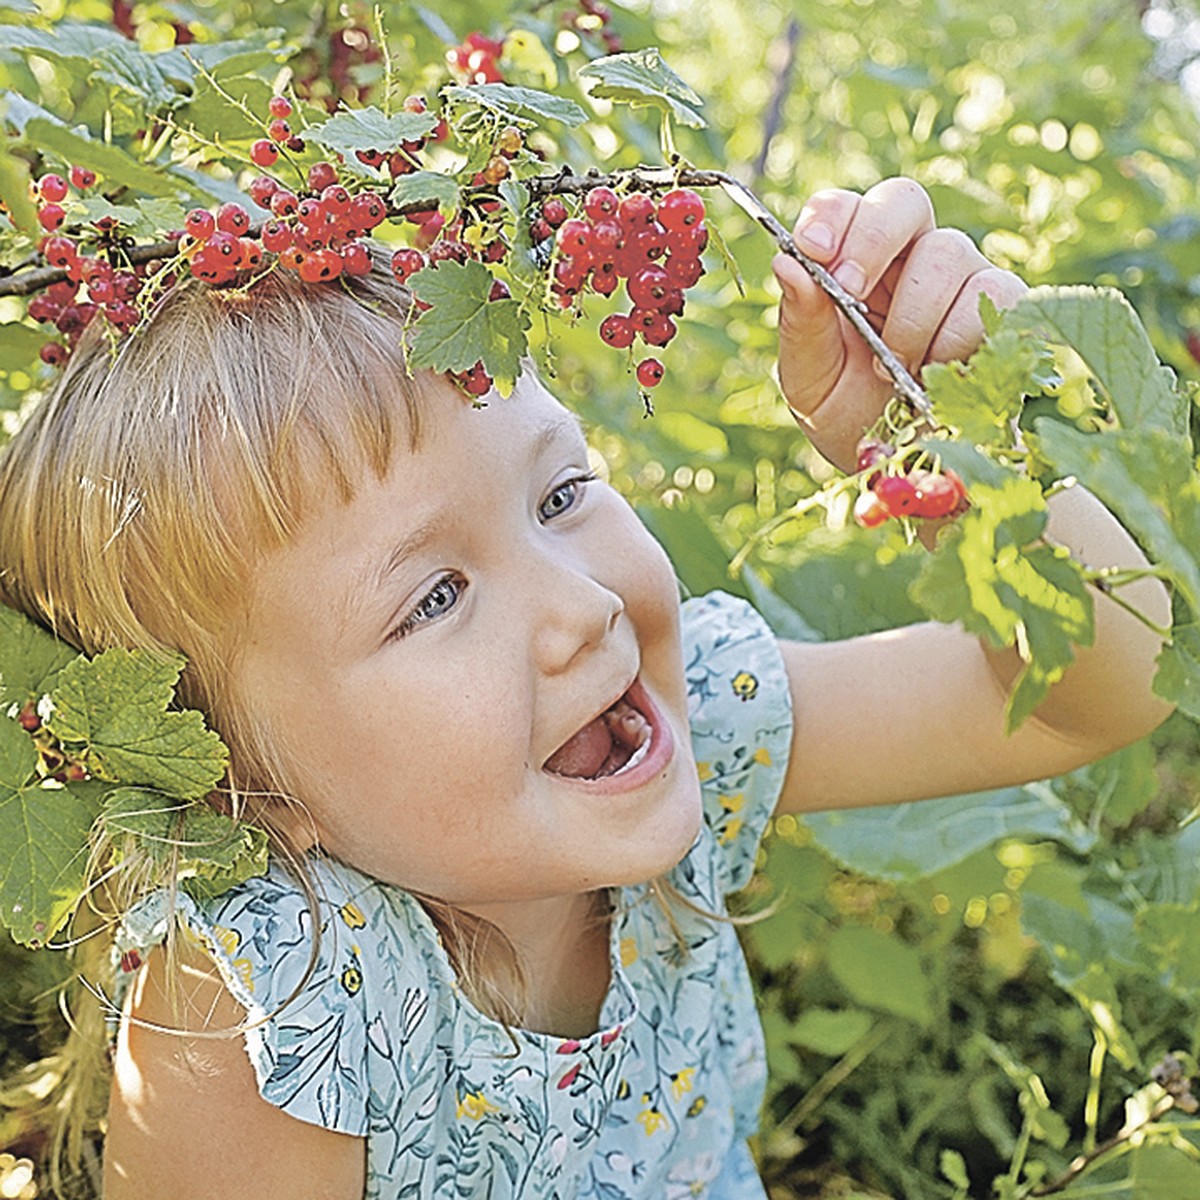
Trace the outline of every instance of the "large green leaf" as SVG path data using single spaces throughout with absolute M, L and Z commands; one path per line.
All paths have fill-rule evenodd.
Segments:
M 458 207 L 460 200 L 460 187 L 453 177 L 434 171 L 422 170 L 403 176 L 397 181 L 390 194 L 390 203 L 400 210 L 410 205 L 424 204 L 450 210 Z
M 1045 785 L 1030 786 L 870 809 L 823 812 L 805 815 L 804 821 L 816 843 L 846 867 L 872 877 L 896 881 L 912 881 L 926 877 L 961 862 L 980 849 L 1012 837 L 1050 838 L 1083 854 L 1096 840 L 1073 816 L 1069 808 Z
M 143 164 L 119 147 L 93 138 L 86 131 L 69 129 L 60 123 L 42 118 L 32 118 L 26 123 L 21 140 L 24 144 L 39 151 L 55 154 L 65 161 L 92 169 L 103 176 L 107 187 L 125 186 L 133 190 L 155 196 L 171 196 L 180 190 L 178 183 L 165 173 Z
M 78 652 L 23 615 L 4 605 L 0 605 L 0 710 L 12 704 L 21 707 L 31 701 L 35 701 L 48 691 L 58 672 L 78 656 Z
M 869 928 L 846 927 L 836 931 L 830 938 L 827 948 L 829 966 L 833 975 L 857 1004 L 871 1010 L 891 1013 L 927 1027 L 932 1018 L 929 977 L 918 951 L 894 937 Z
M 405 111 L 389 116 L 373 107 L 340 112 L 322 123 L 310 126 L 303 131 L 305 139 L 352 159 L 355 151 L 362 150 L 392 151 L 405 141 L 416 141 L 428 135 L 435 129 L 438 119 L 435 113 L 413 113 Z
M 568 126 L 579 126 L 587 119 L 584 111 L 573 101 L 539 90 L 502 84 L 480 84 L 471 86 L 451 85 L 443 88 L 441 93 L 447 105 L 460 112 L 465 109 L 482 109 L 510 122 L 519 123 L 541 120 L 552 120 Z
M 86 878 L 89 832 L 98 811 L 97 786 L 44 784 L 36 775 L 37 753 L 31 738 L 15 721 L 0 718 L 0 921 L 12 931 L 14 938 L 27 945 L 44 944 L 60 929 L 78 902 Z
M 1086 434 L 1055 421 L 1043 420 L 1034 423 L 1040 449 L 1062 474 L 1075 476 L 1122 521 L 1154 561 L 1170 569 L 1175 583 L 1192 612 L 1200 611 L 1200 479 L 1195 471 L 1189 444 L 1165 429 L 1152 427 Z
M 688 85 L 665 64 L 657 48 L 649 47 L 632 52 L 617 54 L 598 59 L 580 69 L 579 76 L 591 83 L 590 92 L 594 97 L 623 101 L 634 106 L 651 106 L 669 114 L 682 125 L 702 130 L 707 125 L 700 112 L 703 101 Z
M 1174 387 L 1174 373 L 1160 364 L 1142 324 L 1126 298 L 1116 290 L 1085 287 L 1035 288 L 1002 315 L 1002 328 L 1018 332 L 1033 329 L 1076 350 L 1090 369 L 1097 384 L 1126 430 L 1155 429 L 1186 440 L 1188 405 Z
M 51 694 L 54 711 L 48 723 L 54 733 L 65 745 L 82 748 L 89 771 L 98 777 L 125 784 L 145 784 L 177 797 L 192 798 L 205 796 L 222 777 L 229 756 L 217 735 L 206 729 L 198 711 L 167 712 L 183 664 L 180 658 L 163 661 L 143 653 L 113 647 L 89 662 L 80 658 L 63 669 Z
M 910 591 L 914 600 L 938 621 L 956 623 L 998 646 L 1016 646 L 1024 665 L 1006 703 L 1006 726 L 1010 732 L 1028 717 L 1074 659 L 1074 645 L 1089 645 L 1093 639 L 1093 601 L 1079 567 L 1066 550 L 1041 541 L 1047 514 L 1041 488 L 1035 481 L 1009 472 L 995 484 L 968 478 L 972 507 L 953 528 L 945 530 Z M 956 466 L 965 464 L 962 454 L 956 456 Z
M 521 359 L 527 350 L 528 316 L 513 299 L 489 300 L 494 278 L 479 262 L 444 262 L 415 274 L 410 282 L 416 297 L 432 306 L 417 319 L 411 353 L 412 365 L 440 372 L 467 370 L 479 360 L 504 392 L 519 373 Z
M 1200 721 L 1200 627 L 1193 623 L 1185 626 L 1177 626 L 1173 631 L 1171 644 L 1164 647 L 1158 658 L 1159 668 L 1153 684 L 1156 693 L 1173 704 L 1193 719 Z

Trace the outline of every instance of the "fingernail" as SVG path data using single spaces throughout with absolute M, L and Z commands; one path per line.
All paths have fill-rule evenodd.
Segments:
M 797 231 L 797 240 L 815 250 L 827 251 L 833 248 L 834 242 L 833 230 L 822 222 L 815 222 Z
M 847 261 L 839 266 L 833 273 L 834 278 L 838 281 L 847 292 L 856 297 L 860 297 L 866 282 L 865 275 L 861 267 L 852 261 Z

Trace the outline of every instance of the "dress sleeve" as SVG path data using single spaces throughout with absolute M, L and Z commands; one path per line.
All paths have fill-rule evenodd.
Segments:
M 298 1119 L 336 1131 L 362 1136 L 368 1129 L 366 1027 L 363 1004 L 363 973 L 355 935 L 360 922 L 359 909 L 347 898 L 324 895 L 315 903 L 281 871 L 274 869 L 267 876 L 250 880 L 211 904 L 198 904 L 182 891 L 174 897 L 174 909 L 184 937 L 202 947 L 211 956 L 227 989 L 246 1012 L 245 1043 L 262 1098 Z M 138 952 L 163 940 L 171 917 L 170 899 L 163 893 L 155 893 L 130 913 L 117 944 L 122 967 L 136 967 Z
M 759 842 L 779 797 L 791 747 L 792 714 L 787 675 L 775 636 L 760 616 L 747 602 L 720 592 L 685 602 L 682 612 L 684 657 L 693 747 L 701 783 L 706 822 L 717 845 L 717 868 L 724 892 L 737 891 L 749 881 L 755 864 Z

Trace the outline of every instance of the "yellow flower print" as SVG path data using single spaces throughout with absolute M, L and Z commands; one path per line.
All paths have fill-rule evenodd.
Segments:
M 753 674 L 747 671 L 741 671 L 735 675 L 731 682 L 732 690 L 743 702 L 753 699 L 757 692 L 758 686 L 758 680 Z
M 637 1121 L 643 1124 L 646 1135 L 650 1136 L 667 1125 L 666 1117 L 660 1110 L 653 1106 L 643 1110 L 637 1116 Z
M 699 1115 L 704 1109 L 707 1103 L 707 1099 L 705 1095 L 701 1095 L 696 1097 L 688 1108 L 686 1114 L 688 1118 L 693 1118 Z
M 355 995 L 360 989 L 362 985 L 362 976 L 360 970 L 354 966 L 349 966 L 344 969 L 340 977 L 340 981 L 345 991 L 350 995 Z
M 240 944 L 240 937 L 236 931 L 225 927 L 214 926 L 212 932 L 211 945 L 205 946 L 204 941 L 191 933 L 190 929 L 185 929 L 185 936 L 194 944 L 199 945 L 211 952 L 223 951 L 230 965 L 248 992 L 254 993 L 253 967 L 249 959 L 244 957 L 234 957 Z
M 232 958 L 238 949 L 240 940 L 236 931 L 223 926 L 214 926 L 212 933 L 213 939 L 217 946 L 224 951 L 227 956 Z
M 359 907 L 350 901 L 339 908 L 340 915 L 345 924 L 352 929 L 364 928 L 366 924 L 366 919 Z
M 764 747 L 759 747 L 754 752 L 752 757 L 753 761 L 762 765 L 768 766 L 773 765 L 769 751 Z
M 625 937 L 620 940 L 619 949 L 620 959 L 622 966 L 628 967 L 638 959 L 638 950 L 635 940 L 631 937 Z
M 720 798 L 720 803 L 723 810 L 731 813 L 740 811 L 744 807 L 745 801 L 745 796 L 743 792 L 731 795 L 722 795 Z
M 687 1067 L 671 1076 L 673 1097 L 676 1101 L 680 1100 L 684 1094 L 692 1090 L 695 1068 Z
M 500 1112 L 500 1108 L 488 1099 L 483 1092 L 479 1091 L 475 1093 L 469 1093 L 464 1097 L 458 1100 L 456 1104 L 456 1116 L 461 1120 L 464 1116 L 474 1120 L 478 1120 L 490 1113 Z
M 713 777 L 713 773 L 711 766 L 708 762 L 701 761 L 696 763 L 699 781 L 703 782 Z
M 722 844 L 727 845 L 733 841 L 738 835 L 741 830 L 744 823 L 742 818 L 735 818 L 727 823 L 719 833 L 718 839 Z

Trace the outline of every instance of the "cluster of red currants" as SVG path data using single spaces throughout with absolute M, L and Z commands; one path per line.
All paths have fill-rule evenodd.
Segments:
M 270 214 L 255 237 L 250 214 L 237 202 L 223 204 L 215 214 L 199 207 L 190 211 L 185 220 L 185 237 L 180 246 L 194 276 L 214 284 L 230 283 L 242 272 L 255 270 L 262 265 L 264 250 L 277 255 L 281 267 L 297 272 L 306 282 L 328 281 L 343 275 L 365 275 L 372 269 L 371 253 L 361 241 L 389 216 L 386 200 L 379 192 L 366 187 L 353 194 L 340 181 L 336 165 L 321 160 L 308 169 L 304 189 L 292 192 L 271 175 L 263 174 L 252 180 L 247 188 L 255 203 Z M 250 149 L 253 162 L 264 170 L 274 165 L 284 147 L 291 150 L 303 149 L 303 141 L 292 133 L 287 120 L 293 109 L 287 97 L 274 96 L 269 103 L 269 137 L 255 142 Z M 418 147 L 387 154 L 375 151 L 358 151 L 361 161 L 377 167 L 388 161 L 393 175 L 413 170 L 411 155 Z M 415 97 L 406 103 L 412 111 L 423 111 L 415 107 Z
M 43 723 L 34 703 L 27 703 L 17 714 L 17 722 L 32 737 L 39 756 L 38 770 L 42 776 L 52 778 L 61 783 L 84 781 L 91 777 L 80 759 L 67 753 L 58 740 Z
M 47 233 L 38 246 L 48 265 L 63 270 L 67 277 L 31 300 L 27 311 L 34 320 L 54 325 L 64 340 L 44 343 L 39 352 L 42 361 L 55 366 L 65 362 L 78 339 L 94 318 L 102 315 L 117 332 L 126 333 L 136 325 L 140 316 L 134 302 L 143 285 L 145 266 L 113 265 L 121 260 L 115 222 L 105 217 L 93 222 L 90 230 L 99 238 L 98 254 L 83 254 L 79 240 L 61 231 L 68 213 L 64 205 L 73 189 L 81 194 L 94 186 L 97 178 L 92 170 L 72 165 L 68 180 L 55 173 L 44 174 L 33 187 L 40 223 Z
M 854 506 L 854 519 L 861 527 L 870 528 L 883 524 L 889 519 L 906 517 L 933 518 L 957 516 L 966 511 L 969 504 L 963 480 L 953 470 L 931 471 L 921 469 L 895 474 L 872 470 L 897 454 L 895 447 L 878 439 L 868 437 L 861 440 L 857 448 L 857 470 L 861 473 L 868 472 L 865 491 L 860 494 Z
M 504 48 L 502 42 L 488 37 L 479 32 L 469 33 L 462 43 L 447 50 L 446 61 L 454 75 L 468 84 L 477 84 L 506 82 L 498 64 Z
M 564 11 L 560 18 L 561 24 L 578 32 L 599 37 L 607 54 L 616 54 L 622 52 L 623 46 L 621 36 L 610 29 L 611 13 L 607 6 L 597 0 L 580 0 L 576 8 Z
M 603 320 L 598 331 L 603 342 L 617 349 L 630 348 L 639 337 L 647 346 L 665 347 L 677 333 L 675 319 L 684 312 L 684 291 L 696 284 L 704 272 L 701 255 L 708 241 L 704 201 L 694 190 L 675 188 L 657 199 L 642 191 L 621 197 L 609 186 L 596 186 L 585 194 L 582 217 L 570 217 L 561 197 L 547 197 L 531 230 L 535 243 L 554 235 L 557 249 L 551 288 L 562 308 L 572 307 L 585 288 L 604 296 L 614 295 L 623 280 L 632 307 L 628 313 L 612 313 Z M 655 358 L 646 358 L 637 365 L 637 379 L 643 388 L 653 388 L 663 377 L 663 365 Z

